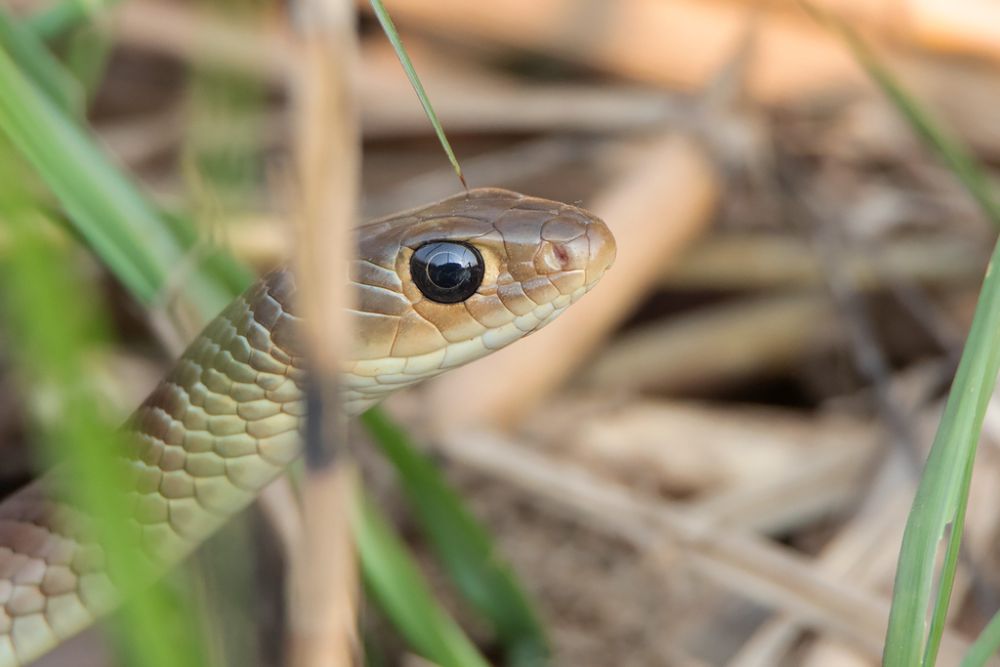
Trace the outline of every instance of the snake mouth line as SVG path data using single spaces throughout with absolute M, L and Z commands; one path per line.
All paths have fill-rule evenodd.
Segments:
M 594 281 L 589 284 L 582 286 L 570 294 L 570 298 L 564 306 L 554 309 L 551 313 L 544 317 L 539 319 L 536 325 L 524 333 L 525 337 L 529 336 L 540 330 L 559 317 L 562 313 L 586 294 L 596 285 L 600 278 L 599 275 Z

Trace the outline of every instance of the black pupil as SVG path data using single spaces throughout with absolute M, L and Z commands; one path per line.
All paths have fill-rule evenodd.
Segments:
M 483 262 L 478 252 L 470 246 L 461 243 L 447 242 L 431 242 L 420 247 L 414 252 L 411 262 L 411 274 L 417 286 L 425 296 L 434 301 L 445 303 L 454 303 L 465 300 L 478 289 L 483 277 Z
M 457 251 L 451 249 L 441 250 L 429 258 L 427 265 L 427 272 L 431 282 L 443 289 L 453 289 L 461 285 L 470 279 L 472 273 L 471 254 L 465 247 Z

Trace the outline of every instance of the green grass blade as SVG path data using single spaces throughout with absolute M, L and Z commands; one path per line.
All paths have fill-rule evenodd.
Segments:
M 936 121 L 933 117 L 904 87 L 851 26 L 842 20 L 823 11 L 809 3 L 803 3 L 809 12 L 821 22 L 837 32 L 848 46 L 855 58 L 927 147 L 935 151 L 952 173 L 956 176 L 990 220 L 1000 227 L 1000 210 L 987 177 L 968 150 Z
M 445 482 L 438 471 L 414 448 L 403 431 L 394 425 L 379 410 L 371 410 L 361 418 L 380 447 L 396 468 L 412 508 L 442 561 L 465 597 L 492 625 L 505 650 L 508 664 L 520 667 L 529 667 L 547 663 L 548 644 L 542 627 L 526 596 L 508 567 L 498 560 L 495 548 L 488 534 L 464 506 L 460 498 Z M 370 0 L 373 10 L 394 49 L 443 148 L 462 184 L 467 187 L 461 168 L 390 16 L 380 0 Z
M 991 187 L 984 173 L 976 164 L 974 159 L 964 146 L 942 129 L 927 111 L 910 96 L 853 31 L 847 31 L 848 38 L 858 59 L 899 111 L 906 117 L 912 127 L 921 137 L 925 144 L 933 148 L 951 171 L 962 183 L 979 206 L 993 223 L 1000 225 L 1000 209 L 991 193 Z
M 105 159 L 18 69 L 5 51 L 0 50 L 0 127 L 40 173 L 44 181 L 57 195 L 72 218 L 78 221 L 78 229 L 133 293 L 148 303 L 154 299 L 159 285 L 165 282 L 167 273 L 162 263 L 151 250 L 150 246 L 163 247 L 175 262 L 181 258 L 177 242 L 161 229 L 152 243 L 146 243 L 136 226 L 155 219 L 155 215 L 137 196 Z M 106 206 L 106 201 L 115 201 L 118 207 Z M 112 221 L 116 215 L 123 217 L 116 225 Z M 99 217 L 101 211 L 108 213 L 110 217 Z
M 132 184 L 104 155 L 90 136 L 82 130 L 41 92 L 18 68 L 5 50 L 0 47 L 0 128 L 34 167 L 62 204 L 75 228 L 129 290 L 145 303 L 157 303 L 162 287 L 178 277 L 175 272 L 184 267 L 198 266 L 189 250 L 194 241 L 194 230 L 172 229 Z M 196 305 L 202 312 L 213 315 L 229 297 L 220 293 L 219 286 L 199 271 L 191 271 L 191 283 L 185 285 Z
M 74 114 L 79 114 L 82 110 L 82 92 L 79 85 L 63 68 L 44 45 L 36 39 L 34 34 L 16 21 L 0 6 L 0 47 L 7 51 L 24 73 L 62 110 Z
M 967 508 L 967 493 L 971 480 L 975 457 L 973 451 L 966 462 L 966 468 L 959 484 L 965 498 L 964 502 L 960 500 L 947 544 L 944 560 L 941 567 L 940 580 L 938 585 L 939 591 L 936 598 L 924 653 L 923 664 L 930 667 L 935 664 L 947 621 L 947 612 L 957 570 L 963 530 L 954 528 L 955 526 L 963 527 Z
M 79 83 L 85 104 L 92 100 L 101 83 L 114 46 L 111 35 L 94 25 L 83 25 L 68 33 L 65 39 L 64 54 L 65 67 Z
M 381 0 L 369 0 L 377 18 L 394 49 L 403 68 L 451 164 L 463 186 L 467 189 L 467 185 L 461 168 L 429 99 L 406 51 L 396 28 Z
M 442 667 L 489 667 L 487 663 L 453 620 L 435 601 L 424 579 L 399 538 L 394 534 L 388 523 L 370 502 L 359 493 L 354 506 L 353 524 L 366 588 L 394 625 L 418 653 Z
M 11 248 L 2 265 L 5 323 L 12 352 L 28 394 L 39 397 L 35 405 L 47 407 L 36 411 L 35 425 L 51 459 L 60 461 L 65 478 L 74 481 L 70 488 L 61 489 L 102 521 L 94 521 L 120 590 L 138 594 L 121 620 L 124 626 L 122 652 L 132 664 L 148 667 L 196 667 L 204 663 L 198 643 L 189 639 L 190 613 L 180 614 L 159 590 L 144 591 L 152 580 L 146 559 L 134 557 L 136 546 L 120 508 L 125 470 L 114 461 L 114 452 L 123 450 L 119 431 L 105 421 L 86 356 L 104 341 L 102 319 L 92 306 L 94 299 L 68 269 L 74 263 L 48 243 L 42 229 L 48 223 L 38 211 L 26 205 L 12 189 L 13 173 L 8 168 L 0 194 L 0 216 L 10 234 Z M 55 407 L 58 419 L 44 418 Z
M 960 667 L 982 667 L 1000 651 L 1000 612 L 997 612 L 967 652 L 963 659 Z
M 93 16 L 97 13 L 116 4 L 120 0 L 63 0 L 49 7 L 38 12 L 27 18 L 24 23 L 25 27 L 43 39 L 54 39 L 78 27 L 90 22 Z
M 203 223 L 237 212 L 243 214 L 248 202 L 255 202 L 254 193 L 264 185 L 265 167 L 261 156 L 264 152 L 261 139 L 266 133 L 263 127 L 265 91 L 261 83 L 253 78 L 236 76 L 213 69 L 196 67 L 192 73 L 189 86 L 189 123 L 182 150 L 188 188 L 194 195 L 194 204 Z M 225 128 L 225 138 L 219 137 L 221 128 Z
M 499 557 L 495 546 L 486 531 L 464 506 L 459 496 L 447 483 L 435 467 L 412 444 L 404 431 L 394 424 L 380 410 L 369 410 L 361 418 L 383 453 L 395 467 L 411 508 L 431 542 L 439 559 L 443 562 L 463 595 L 491 624 L 504 647 L 508 665 L 527 667 L 544 664 L 548 655 L 547 643 L 543 629 L 525 594 L 510 569 Z
M 935 439 L 922 474 L 905 529 L 894 589 L 883 663 L 891 667 L 934 666 L 946 622 L 947 612 L 957 567 L 972 471 L 984 414 L 1000 369 L 1000 277 L 996 274 L 1000 253 L 998 242 L 985 277 L 970 330 Z M 850 26 L 810 5 L 804 4 L 817 19 L 838 31 L 864 68 L 921 139 L 944 161 L 991 221 L 1000 227 L 1000 211 L 985 175 L 962 144 L 943 130 L 887 69 Z M 935 595 L 934 590 L 936 557 L 939 545 L 950 525 L 950 533 Z M 932 610 L 929 630 L 926 621 L 928 609 Z
M 971 472 L 984 414 L 1000 368 L 1000 286 L 996 269 L 1000 260 L 1000 244 L 994 251 L 953 385 L 907 521 L 896 578 L 883 664 L 904 667 L 928 663 L 924 657 L 933 660 L 943 627 L 956 566 Z M 934 606 L 932 627 L 937 636 L 927 637 L 925 619 L 931 597 L 938 544 L 950 523 L 952 532 Z

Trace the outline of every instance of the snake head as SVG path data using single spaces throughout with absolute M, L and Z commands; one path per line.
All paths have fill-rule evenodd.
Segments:
M 615 240 L 605 223 L 582 208 L 499 189 L 474 189 L 425 207 L 394 215 L 359 228 L 359 254 L 352 267 L 352 279 L 357 287 L 356 340 L 355 356 L 348 366 L 350 379 L 346 401 L 359 410 L 391 391 L 489 354 L 543 327 L 594 286 L 615 260 Z

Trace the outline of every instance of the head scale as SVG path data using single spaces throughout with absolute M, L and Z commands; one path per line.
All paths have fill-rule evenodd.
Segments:
M 352 266 L 352 279 L 357 288 L 356 349 L 345 376 L 347 407 L 360 410 L 393 390 L 483 356 L 541 328 L 596 284 L 615 257 L 615 241 L 604 223 L 586 211 L 573 206 L 498 189 L 476 189 L 426 207 L 389 217 L 359 228 L 359 253 Z

